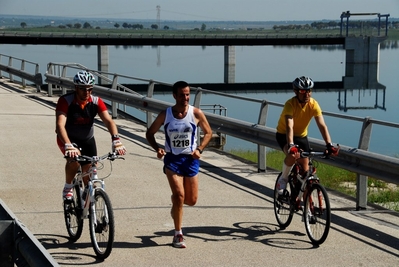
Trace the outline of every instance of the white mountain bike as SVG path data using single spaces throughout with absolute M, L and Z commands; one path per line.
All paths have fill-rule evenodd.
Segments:
M 105 190 L 105 186 L 104 179 L 110 176 L 112 172 L 112 161 L 116 159 L 125 159 L 120 157 L 114 152 L 99 157 L 95 156 L 91 157 L 82 155 L 75 158 L 76 161 L 83 161 L 90 162 L 90 167 L 88 171 L 83 174 L 80 166 L 74 179 L 73 194 L 72 200 L 64 200 L 63 206 L 64 208 L 64 215 L 66 227 L 71 241 L 75 242 L 81 237 L 84 219 L 89 219 L 89 225 L 91 242 L 94 250 L 98 258 L 103 259 L 107 258 L 111 253 L 113 244 L 115 231 L 113 210 L 110 199 Z M 110 160 L 111 171 L 106 177 L 98 178 L 96 170 L 100 170 L 104 167 L 103 160 Z M 84 187 L 83 178 L 88 175 L 89 177 L 88 184 Z

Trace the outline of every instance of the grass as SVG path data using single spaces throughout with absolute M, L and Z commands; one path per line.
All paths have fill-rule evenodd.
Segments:
M 356 196 L 356 184 L 357 174 L 343 169 L 342 169 L 318 162 L 315 162 L 318 176 L 325 187 L 342 193 L 354 197 Z M 383 181 L 368 177 L 368 202 L 377 204 L 391 210 L 399 211 L 399 187 L 396 185 L 389 184 Z M 267 151 L 266 159 L 267 167 L 278 170 L 281 170 L 283 159 L 284 161 L 284 156 L 283 152 L 276 150 Z M 246 150 L 237 150 L 233 149 L 227 152 L 257 164 L 257 152 Z

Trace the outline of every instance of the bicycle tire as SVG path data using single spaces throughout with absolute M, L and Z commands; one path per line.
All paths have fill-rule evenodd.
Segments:
M 80 238 L 82 233 L 84 220 L 81 215 L 82 213 L 82 200 L 80 197 L 80 189 L 79 185 L 75 185 L 73 191 L 73 196 L 72 200 L 64 200 L 63 204 L 64 212 L 64 216 L 66 228 L 69 236 L 69 240 L 72 242 L 76 242 Z
M 323 186 L 319 184 L 312 184 L 309 190 L 308 190 L 304 205 L 303 219 L 305 224 L 305 228 L 308 236 L 311 241 L 314 245 L 319 245 L 323 243 L 326 239 L 328 235 L 330 227 L 331 219 L 331 211 L 330 204 L 327 192 Z
M 291 203 L 291 197 L 292 191 L 291 184 L 287 183 L 286 189 L 286 193 L 282 196 L 278 194 L 277 186 L 279 177 L 281 176 L 281 172 L 277 177 L 274 188 L 274 211 L 275 217 L 281 229 L 284 229 L 289 226 L 292 220 L 293 216 L 294 210 Z
M 114 216 L 112 207 L 111 202 L 108 196 L 104 190 L 97 188 L 95 190 L 94 197 L 95 201 L 93 206 L 91 204 L 89 220 L 90 226 L 90 236 L 93 248 L 98 258 L 103 259 L 107 258 L 111 253 L 113 244 L 115 231 L 114 226 Z

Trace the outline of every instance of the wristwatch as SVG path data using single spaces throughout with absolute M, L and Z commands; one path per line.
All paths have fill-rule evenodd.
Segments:
M 201 149 L 197 147 L 196 150 L 198 150 L 200 153 L 201 155 L 203 153 L 203 149 L 202 151 Z

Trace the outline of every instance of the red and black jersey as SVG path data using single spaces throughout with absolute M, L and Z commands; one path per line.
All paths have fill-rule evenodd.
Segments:
M 93 125 L 94 123 L 94 119 L 97 114 L 107 110 L 106 106 L 102 99 L 96 96 L 90 96 L 88 102 L 83 106 L 80 105 L 77 100 L 74 92 L 63 95 L 60 97 L 57 103 L 56 109 L 56 113 L 61 113 L 65 114 L 67 118 L 65 127 L 69 138 L 72 142 L 75 141 L 84 141 L 89 139 L 93 137 L 94 133 Z

